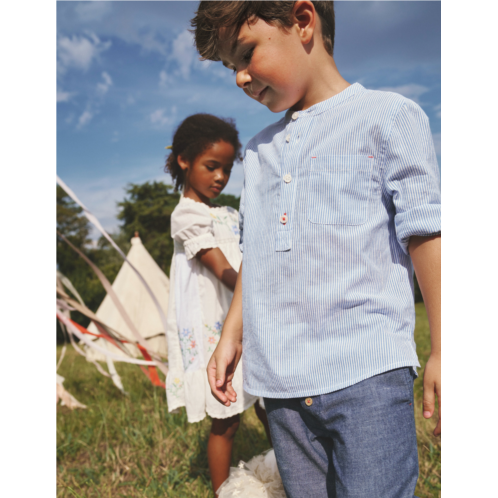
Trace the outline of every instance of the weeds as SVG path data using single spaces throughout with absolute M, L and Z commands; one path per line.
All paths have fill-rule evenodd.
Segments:
M 64 387 L 80 401 L 89 407 L 85 410 L 70 410 L 59 405 L 57 416 L 57 477 L 58 497 L 91 498 L 126 497 L 213 498 L 208 468 L 206 450 L 210 426 L 209 418 L 195 424 L 188 424 L 184 410 L 178 414 L 168 414 L 164 390 L 153 386 L 136 366 L 118 363 L 117 368 L 129 396 L 122 395 L 108 379 L 99 374 L 95 368 L 70 348 L 58 372 L 65 377 Z M 415 383 L 415 412 L 417 427 L 420 473 L 416 494 L 421 498 L 441 497 L 441 441 L 431 434 L 435 426 L 435 418 L 428 421 L 422 417 L 422 381 L 420 376 Z M 240 428 L 235 440 L 232 462 L 234 466 L 241 460 L 247 460 L 269 448 L 264 430 L 252 408 L 242 414 Z M 430 352 L 430 341 L 428 324 L 424 306 L 420 303 L 416 305 L 417 318 L 416 333 L 417 351 L 423 368 Z

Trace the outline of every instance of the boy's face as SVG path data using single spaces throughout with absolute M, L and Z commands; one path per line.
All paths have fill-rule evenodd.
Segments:
M 236 73 L 236 84 L 250 97 L 265 105 L 273 112 L 280 112 L 294 106 L 298 107 L 299 102 L 304 98 L 311 76 L 305 55 L 305 49 L 298 34 L 296 24 L 287 31 L 268 24 L 259 18 L 254 24 L 244 24 L 240 30 L 235 49 L 228 40 L 221 44 L 219 55 L 224 65 Z

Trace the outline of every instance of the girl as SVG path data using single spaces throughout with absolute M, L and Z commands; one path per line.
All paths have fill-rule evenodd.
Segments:
M 168 342 L 169 371 L 166 381 L 167 400 L 170 413 L 185 405 L 189 423 L 194 423 L 204 419 L 206 413 L 213 418 L 208 445 L 208 458 L 214 494 L 228 477 L 234 437 L 240 422 L 239 414 L 255 403 L 257 398 L 244 392 L 242 388 L 242 369 L 238 368 L 233 381 L 234 388 L 242 395 L 229 407 L 223 406 L 212 396 L 206 375 L 206 366 L 219 340 L 223 323 L 230 305 L 241 261 L 239 246 L 238 212 L 230 207 L 222 207 L 211 203 L 223 190 L 229 179 L 234 160 L 239 159 L 241 146 L 234 123 L 208 114 L 196 114 L 185 119 L 174 133 L 172 151 L 166 162 L 165 171 L 169 172 L 175 183 L 175 190 L 182 189 L 180 201 L 171 215 L 171 233 L 174 240 L 174 253 L 170 276 L 170 290 L 167 337 Z M 265 411 L 256 403 L 256 413 L 265 426 L 269 438 L 269 432 Z

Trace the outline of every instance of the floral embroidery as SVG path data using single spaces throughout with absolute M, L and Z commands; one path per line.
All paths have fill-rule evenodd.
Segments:
M 224 225 L 230 228 L 230 229 L 234 234 L 236 236 L 240 235 L 240 232 L 238 222 L 235 222 L 232 215 L 231 217 L 230 213 L 229 213 L 225 215 L 215 215 L 215 214 L 211 212 L 211 216 L 214 220 L 214 222 L 220 225 Z
M 190 329 L 186 328 L 179 332 L 180 346 L 181 347 L 183 362 L 185 370 L 193 363 L 198 355 L 197 344 L 194 337 L 194 331 Z
M 177 377 L 173 380 L 172 384 L 168 385 L 167 390 L 170 395 L 175 398 L 180 399 L 180 393 L 183 388 L 183 384 L 182 380 Z
M 220 339 L 223 322 L 217 321 L 212 327 L 207 324 L 204 324 L 206 331 L 207 341 L 208 345 L 207 349 L 207 353 L 213 353 Z

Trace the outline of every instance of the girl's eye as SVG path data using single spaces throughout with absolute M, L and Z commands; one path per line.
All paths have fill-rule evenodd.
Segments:
M 215 169 L 216 168 L 206 165 L 206 167 L 209 171 L 213 172 Z

